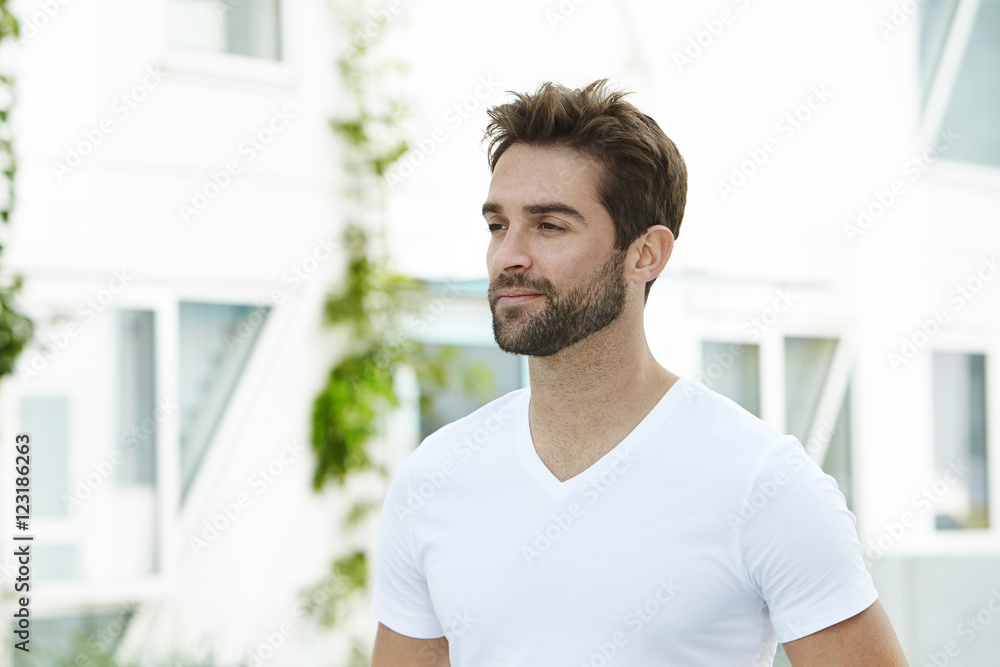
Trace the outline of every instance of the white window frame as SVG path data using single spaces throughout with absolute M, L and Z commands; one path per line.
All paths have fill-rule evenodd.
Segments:
M 299 13 L 302 4 L 287 0 L 278 0 L 281 50 L 281 59 L 277 60 L 227 53 L 186 49 L 174 46 L 170 42 L 167 18 L 169 0 L 160 0 L 159 10 L 161 31 L 159 40 L 160 44 L 157 64 L 169 73 L 183 77 L 211 78 L 213 86 L 220 83 L 253 84 L 281 88 L 293 88 L 301 77 L 301 55 L 294 38 L 295 26 L 299 24 Z
M 1000 357 L 1000 344 L 995 331 L 992 336 L 968 329 L 952 328 L 940 332 L 929 347 L 921 362 L 925 367 L 925 376 L 933 383 L 932 354 L 936 352 L 985 356 L 986 370 L 986 443 L 989 526 L 985 529 L 949 530 L 938 530 L 934 526 L 932 517 L 921 551 L 930 554 L 946 553 L 979 554 L 996 554 L 1000 546 L 1000 368 L 996 365 Z M 933 415 L 929 413 L 926 417 L 928 429 L 933 429 Z M 932 435 L 929 455 L 933 461 L 935 443 Z M 929 401 L 933 400 L 933 384 L 928 384 Z

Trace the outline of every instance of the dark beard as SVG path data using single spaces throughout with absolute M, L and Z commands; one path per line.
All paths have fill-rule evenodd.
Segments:
M 627 251 L 616 249 L 614 254 L 592 279 L 564 294 L 559 292 L 547 279 L 530 280 L 522 274 L 500 274 L 489 287 L 488 296 L 493 319 L 494 336 L 499 347 L 509 353 L 541 357 L 550 356 L 605 328 L 619 317 L 624 309 L 627 283 L 622 274 Z M 505 306 L 502 314 L 498 317 L 497 304 L 500 289 L 530 289 L 543 295 L 546 301 L 541 311 L 531 317 L 523 311 L 532 304 Z

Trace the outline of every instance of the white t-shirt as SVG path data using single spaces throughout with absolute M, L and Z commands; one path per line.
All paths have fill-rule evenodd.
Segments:
M 813 463 L 795 438 L 782 435 L 723 396 L 682 377 L 623 441 L 582 474 L 560 483 L 536 454 L 528 425 L 529 389 L 514 391 L 432 434 L 411 454 L 391 484 L 382 510 L 371 611 L 382 624 L 410 638 L 448 638 L 452 667 L 647 667 L 663 665 L 771 665 L 778 640 L 785 642 L 808 635 L 862 612 L 878 597 L 863 560 L 854 520 L 834 480 Z

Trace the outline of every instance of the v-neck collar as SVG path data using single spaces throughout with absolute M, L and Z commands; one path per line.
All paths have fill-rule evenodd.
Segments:
M 680 376 L 650 411 L 624 439 L 593 464 L 573 477 L 561 482 L 548 468 L 540 458 L 534 445 L 529 423 L 530 387 L 523 393 L 518 411 L 519 427 L 518 447 L 523 461 L 530 475 L 548 495 L 554 499 L 561 499 L 572 493 L 589 479 L 594 471 L 603 470 L 607 462 L 631 451 L 645 441 L 650 432 L 661 426 L 663 421 L 671 415 L 683 400 L 685 393 L 684 384 L 689 381 Z

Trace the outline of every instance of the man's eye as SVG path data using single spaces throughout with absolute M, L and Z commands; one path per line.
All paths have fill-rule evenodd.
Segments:
M 540 227 L 547 230 L 559 230 L 563 229 L 558 225 L 553 223 L 545 222 L 540 223 Z
M 503 228 L 503 225 L 501 225 L 497 223 L 489 223 L 487 226 L 489 232 L 492 233 L 499 230 Z

